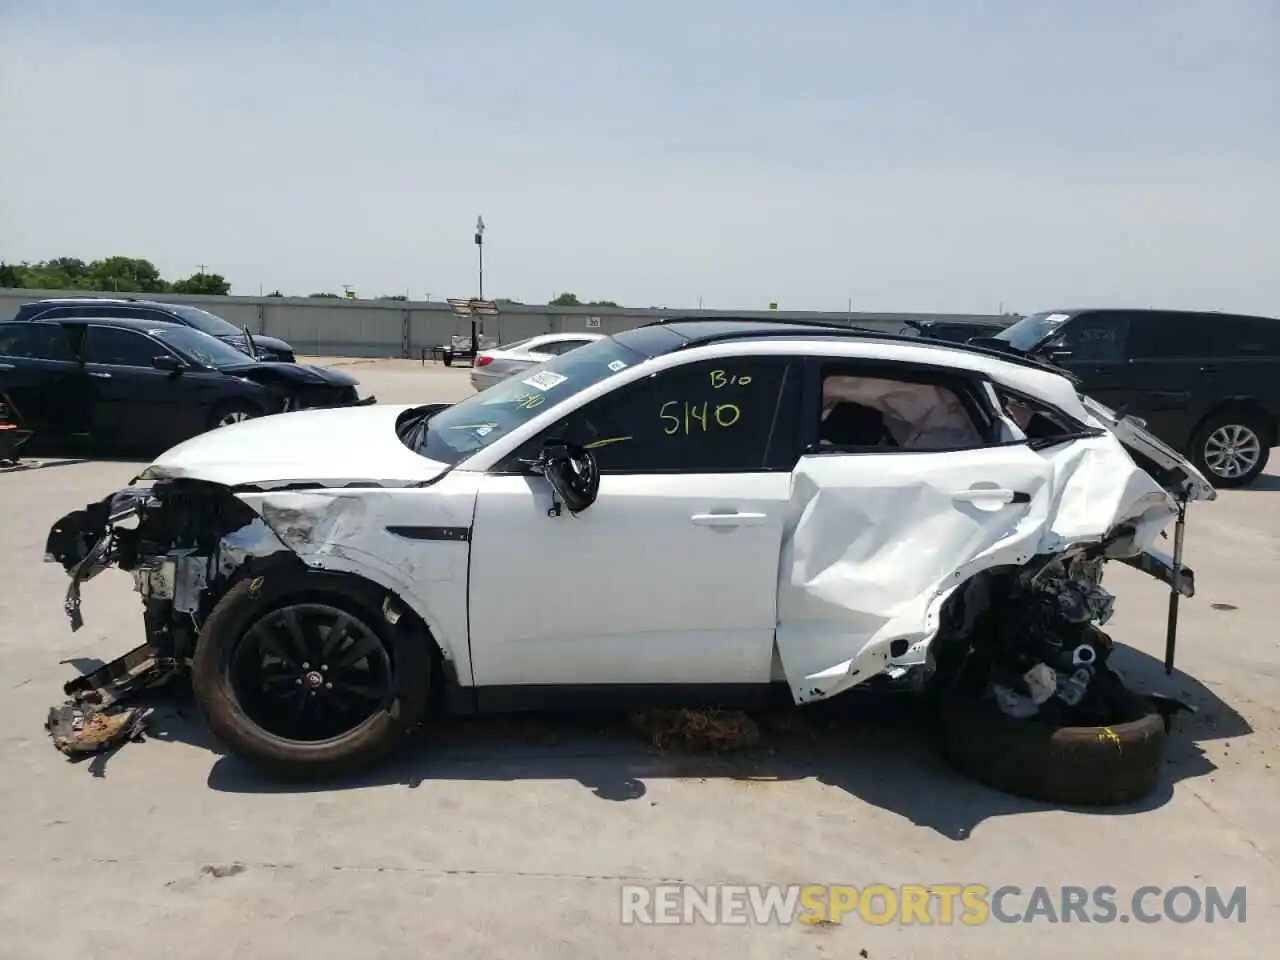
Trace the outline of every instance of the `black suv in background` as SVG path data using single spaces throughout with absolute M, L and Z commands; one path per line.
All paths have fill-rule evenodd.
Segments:
M 1096 309 L 1039 312 L 1026 317 L 992 337 L 974 338 L 973 343 L 1040 357 L 1061 366 L 1080 380 L 1080 391 L 1121 413 L 1143 419 L 1152 433 L 1188 456 L 1216 487 L 1241 487 L 1250 484 L 1266 467 L 1272 447 L 1280 443 L 1280 319 L 1210 312 L 1159 310 Z
M 84 319 L 113 318 L 184 324 L 223 341 L 245 353 L 263 360 L 279 362 L 296 362 L 295 352 L 289 344 L 279 339 L 257 335 L 246 337 L 245 331 L 219 316 L 191 305 L 168 303 L 127 298 L 117 299 L 83 297 L 47 299 L 22 304 L 13 321 L 46 320 L 74 317 Z

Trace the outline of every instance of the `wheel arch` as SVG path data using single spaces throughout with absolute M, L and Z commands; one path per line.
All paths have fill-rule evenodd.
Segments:
M 1198 436 L 1205 425 L 1212 419 L 1230 411 L 1242 411 L 1250 413 L 1262 419 L 1269 432 L 1268 438 L 1273 447 L 1280 437 L 1280 418 L 1264 403 L 1252 395 L 1233 395 L 1220 399 L 1212 405 L 1196 423 L 1191 432 L 1192 442 Z
M 371 618 L 378 619 L 392 629 L 409 636 L 417 636 L 426 646 L 433 665 L 433 677 L 441 679 L 449 686 L 458 686 L 458 667 L 441 643 L 438 631 L 432 628 L 429 616 L 422 611 L 395 586 L 362 573 L 309 563 L 303 557 L 291 552 L 259 560 L 242 567 L 228 583 L 226 592 L 243 580 L 282 574 L 296 576 L 301 575 L 315 577 L 302 591 L 289 593 L 290 598 L 301 595 L 318 599 L 336 594 L 354 603 Z

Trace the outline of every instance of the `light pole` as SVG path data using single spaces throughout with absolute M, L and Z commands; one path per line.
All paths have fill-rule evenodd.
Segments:
M 478 215 L 475 228 L 474 241 L 477 247 L 478 259 L 478 298 L 481 302 L 484 298 L 483 289 L 483 236 L 485 225 L 482 217 Z M 477 322 L 473 313 L 471 321 L 471 349 L 474 356 L 478 351 Z

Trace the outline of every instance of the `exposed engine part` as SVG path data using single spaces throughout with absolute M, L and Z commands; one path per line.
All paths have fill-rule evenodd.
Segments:
M 1059 698 L 1070 707 L 1078 706 L 1087 692 L 1089 683 L 1092 678 L 1091 674 L 1087 669 L 1081 668 L 1072 673 L 1060 686 L 1058 692 Z
M 1082 644 L 1076 647 L 1072 655 L 1072 664 L 1076 666 L 1086 666 L 1091 665 L 1097 661 L 1097 653 L 1091 645 L 1087 644 Z

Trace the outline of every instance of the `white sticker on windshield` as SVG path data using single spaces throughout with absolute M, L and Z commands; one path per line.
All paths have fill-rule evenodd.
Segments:
M 568 379 L 566 376 L 550 371 L 542 371 L 522 381 L 522 383 L 540 390 L 546 391 L 551 389 Z
M 616 360 L 608 363 L 608 369 L 612 372 L 617 372 L 627 367 L 626 361 Z
M 1069 319 L 1069 314 L 1061 313 L 1056 313 L 1046 316 L 1044 322 L 1048 325 L 1057 325 Z
M 495 429 L 494 425 L 490 424 L 485 424 L 475 428 L 474 432 L 480 437 L 484 437 Z

